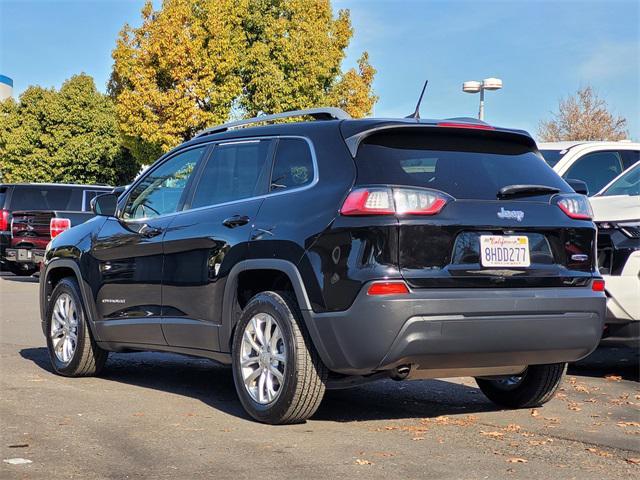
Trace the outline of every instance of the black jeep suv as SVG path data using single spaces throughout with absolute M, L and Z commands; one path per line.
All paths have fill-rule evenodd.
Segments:
M 532 138 L 524 132 L 493 127 L 473 120 L 351 119 L 339 109 L 313 109 L 236 122 L 207 130 L 162 157 L 120 196 L 102 195 L 93 200 L 95 218 L 56 237 L 48 247 L 40 281 L 41 316 L 53 367 L 64 376 L 96 375 L 104 365 L 109 351 L 168 351 L 210 358 L 232 366 L 237 392 L 246 411 L 257 420 L 273 424 L 303 421 L 317 410 L 326 388 L 341 388 L 380 378 L 401 379 L 474 376 L 485 395 L 504 407 L 532 407 L 550 400 L 568 363 L 591 353 L 601 337 L 605 305 L 604 284 L 595 266 L 595 229 L 586 197 L 577 194 L 543 161 Z M 315 120 L 273 124 L 274 119 L 305 116 Z

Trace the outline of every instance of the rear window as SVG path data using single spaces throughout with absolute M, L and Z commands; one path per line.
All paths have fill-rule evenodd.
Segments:
M 0 209 L 3 209 L 5 205 L 6 197 L 6 187 L 0 187 Z
M 356 162 L 358 172 L 357 181 L 358 185 L 383 184 L 414 186 L 443 191 L 459 199 L 478 199 L 495 200 L 500 187 L 516 184 L 534 184 L 554 187 L 563 192 L 569 191 L 568 187 L 543 159 L 527 146 L 514 142 L 466 134 L 452 135 L 435 134 L 431 132 L 399 133 L 394 132 L 375 135 L 369 138 L 359 147 Z
M 35 188 L 31 187 L 14 187 L 11 199 L 10 210 L 51 210 L 78 211 L 82 211 L 82 189 L 58 187 L 39 187 Z

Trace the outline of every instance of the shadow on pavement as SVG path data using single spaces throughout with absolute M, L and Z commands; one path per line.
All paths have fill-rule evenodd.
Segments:
M 39 278 L 35 276 L 17 276 L 11 273 L 3 272 L 0 275 L 3 280 L 14 282 L 33 283 L 39 283 Z
M 499 410 L 475 387 L 442 380 L 431 380 L 396 382 L 392 380 L 385 380 L 350 389 L 327 391 L 322 405 L 312 420 L 343 422 L 373 420 L 417 418 L 429 418 L 444 415 L 462 415 Z M 111 354 L 101 379 L 158 390 L 195 398 L 212 407 L 240 418 L 249 418 L 242 408 L 236 394 L 231 369 L 208 360 L 164 353 L 143 352 L 126 354 Z M 587 358 L 569 368 L 569 375 L 601 377 L 612 374 L 631 380 L 638 380 L 638 352 L 631 349 L 599 349 Z M 22 357 L 31 361 L 43 369 L 52 372 L 46 348 L 29 348 L 19 351 Z
M 438 380 L 403 382 L 386 380 L 346 390 L 328 391 L 320 408 L 312 420 L 345 422 L 378 419 L 422 418 L 496 410 L 497 408 L 486 399 L 477 388 Z M 105 380 L 123 383 L 195 398 L 212 407 L 234 416 L 248 419 L 237 397 L 232 376 L 231 369 L 208 360 L 163 353 L 143 352 L 126 354 L 110 354 L 109 360 L 100 378 Z M 33 362 L 39 367 L 49 372 L 53 372 L 46 347 L 21 349 L 20 353 L 22 357 Z
M 569 366 L 568 374 L 577 376 L 604 377 L 610 375 L 616 375 L 621 377 L 626 380 L 640 381 L 640 350 L 636 348 L 619 348 L 603 347 L 596 350 L 590 355 L 584 359 Z

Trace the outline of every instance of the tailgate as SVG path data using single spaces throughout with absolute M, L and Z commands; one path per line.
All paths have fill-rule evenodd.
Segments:
M 548 287 L 585 285 L 595 272 L 595 227 L 591 221 L 570 219 L 556 204 L 554 195 L 573 191 L 544 161 L 531 143 L 496 135 L 492 132 L 459 131 L 454 128 L 394 129 L 369 137 L 360 145 L 356 159 L 358 171 L 357 185 L 386 185 L 434 190 L 445 194 L 449 199 L 443 209 L 433 216 L 407 214 L 399 215 L 399 266 L 404 277 L 412 287 Z M 542 185 L 555 190 L 551 192 L 520 193 L 508 196 L 497 193 L 504 187 L 525 184 Z
M 54 211 L 14 211 L 12 214 L 11 231 L 12 237 L 11 242 L 11 246 L 15 247 L 36 248 L 40 248 L 44 249 L 50 240 L 50 219 L 56 216 Z

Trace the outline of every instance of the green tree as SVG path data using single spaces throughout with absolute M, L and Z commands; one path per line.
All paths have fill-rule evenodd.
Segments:
M 371 91 L 375 71 L 364 52 L 357 68 L 343 73 L 341 67 L 352 33 L 348 10 L 341 10 L 335 18 L 329 0 L 164 0 L 161 8 L 155 12 L 150 1 L 142 10 L 142 25 L 136 29 L 125 24 L 113 52 L 114 67 L 108 90 L 116 101 L 118 118 L 127 145 L 143 164 L 154 160 L 157 155 L 190 138 L 200 129 L 226 121 L 232 116 L 246 116 L 326 105 L 340 106 L 357 118 L 369 114 L 377 98 Z
M 122 147 L 113 102 L 109 97 L 97 91 L 93 80 L 89 75 L 82 74 L 65 81 L 59 91 L 33 86 L 27 88 L 17 101 L 10 99 L 0 103 L 0 176 L 4 182 L 32 181 L 37 182 L 65 182 L 123 184 L 131 180 L 139 167 L 128 151 Z

